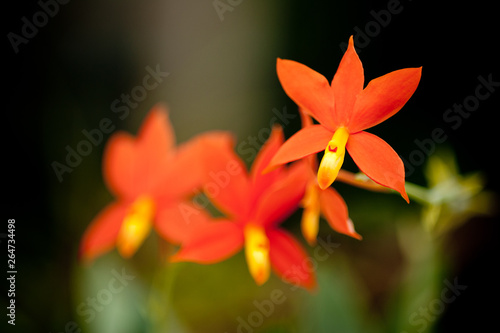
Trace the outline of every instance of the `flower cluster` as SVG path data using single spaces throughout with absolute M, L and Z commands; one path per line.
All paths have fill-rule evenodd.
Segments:
M 301 223 L 304 238 L 311 246 L 316 240 L 321 215 L 335 231 L 361 240 L 349 216 L 346 204 L 338 192 L 331 187 L 335 179 L 361 183 L 365 188 L 388 188 L 397 191 L 407 201 L 403 163 L 395 151 L 382 139 L 365 131 L 390 117 L 400 110 L 414 92 L 420 80 L 421 68 L 401 69 L 372 80 L 364 87 L 363 67 L 354 48 L 352 36 L 348 48 L 331 83 L 325 77 L 302 64 L 289 60 L 277 59 L 277 74 L 285 92 L 299 107 L 303 128 L 286 141 L 281 128 L 277 125 L 256 157 L 249 171 L 234 150 L 235 140 L 231 133 L 219 131 L 203 133 L 176 147 L 174 134 L 165 106 L 157 105 L 151 110 L 135 137 L 123 132 L 114 134 L 108 142 L 103 158 L 103 176 L 108 188 L 116 198 L 95 217 L 83 236 L 79 253 L 83 260 L 90 261 L 114 248 L 125 258 L 132 257 L 153 228 L 163 239 L 179 246 L 179 250 L 169 259 L 173 262 L 186 261 L 209 264 L 225 260 L 243 249 L 251 276 L 259 286 L 267 281 L 272 270 L 285 281 L 290 268 L 298 266 L 307 259 L 307 252 L 296 238 L 281 226 L 283 222 L 300 207 L 304 208 Z M 217 218 L 194 204 L 192 199 L 193 189 L 203 190 L 215 176 L 221 183 L 217 192 L 206 196 L 223 215 Z M 352 174 L 340 169 L 347 151 L 368 181 L 355 180 Z M 314 272 L 304 271 L 294 283 L 309 290 L 316 286 Z M 316 153 L 324 151 L 320 164 L 316 158 Z

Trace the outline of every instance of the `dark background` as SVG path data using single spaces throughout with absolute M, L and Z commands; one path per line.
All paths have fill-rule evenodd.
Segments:
M 2 233 L 8 218 L 16 218 L 16 260 L 19 274 L 16 282 L 17 322 L 28 321 L 41 332 L 52 332 L 63 327 L 73 308 L 69 267 L 75 262 L 80 237 L 87 224 L 71 220 L 89 221 L 108 197 L 104 193 L 99 169 L 102 144 L 59 184 L 51 167 L 51 161 L 65 159 L 65 145 L 75 145 L 82 138 L 78 129 L 94 127 L 109 110 L 108 103 L 140 82 L 145 65 L 155 65 L 155 55 L 145 54 L 139 48 L 134 51 L 152 62 L 137 61 L 128 45 L 128 34 L 134 34 L 125 21 L 133 27 L 134 5 L 110 1 L 103 5 L 74 0 L 59 7 L 59 12 L 25 45 L 15 54 L 6 36 L 10 32 L 20 33 L 23 16 L 29 17 L 41 8 L 34 2 L 8 3 L 4 12 L 4 67 L 7 73 L 3 86 L 6 103 L 2 132 L 4 149 L 3 168 Z M 268 80 L 264 89 L 278 109 L 284 104 L 293 111 L 293 105 L 282 91 L 275 74 L 275 57 L 292 59 L 307 65 L 331 79 L 343 54 L 340 45 L 359 30 L 375 35 L 364 40 L 358 35 L 358 51 L 364 66 L 367 81 L 396 69 L 423 66 L 422 79 L 416 92 L 406 107 L 390 120 L 371 131 L 384 137 L 402 157 L 407 157 L 416 147 L 414 140 L 428 139 L 433 129 L 442 128 L 449 139 L 442 145 L 450 146 L 455 151 L 462 173 L 482 171 L 487 179 L 486 188 L 494 192 L 499 191 L 497 117 L 499 110 L 500 86 L 455 130 L 442 118 L 445 111 L 474 93 L 480 76 L 500 83 L 498 10 L 493 2 L 432 2 L 401 0 L 398 14 L 392 14 L 389 23 L 378 32 L 366 31 L 367 23 L 375 21 L 371 11 L 379 13 L 392 1 L 280 1 L 284 15 L 274 22 L 284 34 L 280 41 L 279 54 L 264 54 L 266 66 L 260 69 Z M 498 261 L 498 215 L 476 218 L 454 232 L 450 237 L 446 254 L 454 259 L 453 273 L 468 289 L 459 301 L 449 306 L 437 325 L 438 332 L 483 331 L 496 326 L 497 275 L 494 268 Z M 223 29 L 232 29 L 247 11 L 258 11 L 265 7 L 262 2 L 246 0 L 241 3 L 220 22 L 210 0 L 190 5 L 202 6 Z M 148 97 L 130 123 L 117 123 L 117 127 L 135 131 L 139 120 L 157 100 Z M 419 167 L 407 180 L 417 183 L 425 182 Z M 271 107 L 267 103 L 255 116 L 267 121 Z M 192 45 L 191 53 L 194 58 L 204 58 L 204 50 Z M 236 54 L 241 63 L 252 62 L 252 54 Z M 197 17 L 184 14 L 196 33 Z M 297 122 L 285 130 L 288 136 L 301 125 Z M 189 40 L 177 42 L 166 39 L 165 43 L 189 44 Z M 260 25 L 258 20 L 249 24 L 249 30 Z M 221 53 L 238 52 L 222 46 Z M 216 106 L 207 106 L 206 112 L 215 112 Z M 217 28 L 210 37 L 217 43 Z M 221 122 L 223 129 L 231 129 L 231 125 Z M 189 131 L 182 135 L 186 138 L 194 134 Z M 238 110 L 230 110 L 238 120 Z M 156 98 L 169 101 L 169 95 Z M 146 11 L 137 15 L 155 15 Z

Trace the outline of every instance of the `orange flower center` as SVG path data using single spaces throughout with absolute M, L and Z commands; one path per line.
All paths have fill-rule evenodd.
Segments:
M 316 182 L 312 181 L 308 185 L 306 189 L 305 195 L 301 203 L 302 207 L 304 208 L 301 221 L 301 230 L 303 235 L 307 242 L 311 245 L 315 245 L 318 232 L 319 228 L 320 208 L 319 195 L 319 190 Z
M 330 186 L 336 178 L 343 163 L 345 154 L 345 147 L 350 134 L 345 127 L 339 127 L 333 135 L 327 146 L 319 167 L 317 177 L 318 183 L 321 189 L 324 189 Z
M 251 223 L 246 226 L 244 231 L 245 241 L 245 252 L 247 263 L 250 273 L 258 285 L 261 285 L 267 281 L 270 275 L 269 242 L 263 227 L 255 225 Z
M 146 196 L 141 196 L 132 203 L 127 214 L 124 219 L 117 239 L 117 248 L 119 252 L 123 257 L 127 258 L 133 255 L 149 233 L 152 225 L 152 221 L 154 214 L 155 206 L 153 200 Z

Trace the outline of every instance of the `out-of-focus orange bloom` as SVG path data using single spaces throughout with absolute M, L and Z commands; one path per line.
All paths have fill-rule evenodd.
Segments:
M 95 217 L 83 235 L 80 248 L 80 257 L 84 260 L 89 261 L 115 247 L 124 258 L 132 256 L 148 235 L 153 226 L 164 238 L 173 243 L 181 243 L 186 230 L 206 222 L 208 215 L 198 214 L 187 221 L 180 207 L 195 206 L 185 200 L 205 179 L 204 170 L 199 160 L 200 152 L 208 142 L 232 139 L 224 132 L 212 132 L 201 135 L 175 148 L 175 139 L 166 108 L 158 104 L 149 113 L 143 123 L 136 138 L 125 132 L 118 132 L 111 137 L 105 149 L 103 160 L 103 176 L 108 188 L 116 198 Z
M 231 175 L 222 185 L 219 192 L 211 197 L 211 201 L 217 209 L 224 213 L 225 217 L 191 230 L 191 234 L 183 243 L 179 251 L 172 257 L 172 261 L 189 261 L 206 264 L 222 261 L 232 256 L 244 248 L 249 270 L 256 283 L 260 285 L 267 281 L 270 275 L 271 268 L 284 280 L 309 289 L 315 288 L 316 283 L 314 271 L 305 269 L 304 264 L 307 260 L 307 254 L 299 243 L 291 234 L 279 227 L 279 224 L 297 209 L 304 195 L 307 181 L 308 166 L 301 162 L 293 164 L 289 167 L 282 166 L 264 175 L 262 172 L 283 142 L 284 138 L 281 128 L 275 127 L 266 143 L 257 156 L 249 173 L 243 162 L 234 152 L 232 145 L 218 152 L 217 158 L 212 158 L 207 165 L 214 176 L 218 175 L 222 176 L 224 169 Z
M 413 94 L 421 78 L 421 68 L 408 68 L 395 71 L 370 81 L 364 89 L 364 74 L 362 64 L 354 48 L 352 35 L 347 50 L 331 83 L 322 75 L 306 66 L 291 60 L 277 59 L 277 74 L 285 92 L 300 107 L 308 111 L 319 123 L 302 129 L 285 142 L 270 163 L 269 168 L 305 157 L 324 150 L 324 155 L 319 167 L 317 176 L 319 186 L 323 189 L 331 185 L 336 178 L 343 163 L 346 149 L 362 172 L 377 183 L 397 191 L 408 201 L 405 187 L 404 164 L 397 154 L 382 138 L 363 131 L 384 121 L 399 111 Z

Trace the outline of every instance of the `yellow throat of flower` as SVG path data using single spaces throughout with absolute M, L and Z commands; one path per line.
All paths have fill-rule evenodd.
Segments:
M 118 236 L 116 245 L 119 252 L 123 257 L 127 258 L 133 255 L 149 233 L 151 228 L 155 209 L 153 200 L 149 197 L 143 196 L 135 200 L 130 207 L 128 212 L 124 219 L 120 230 Z
M 264 228 L 251 223 L 246 226 L 244 231 L 245 241 L 245 252 L 247 263 L 250 273 L 258 285 L 261 285 L 267 281 L 270 275 L 269 241 L 265 233 Z
M 339 127 L 333 135 L 327 146 L 319 167 L 317 177 L 318 183 L 321 189 L 325 189 L 331 185 L 336 178 L 343 163 L 345 154 L 345 147 L 350 134 L 345 127 Z

